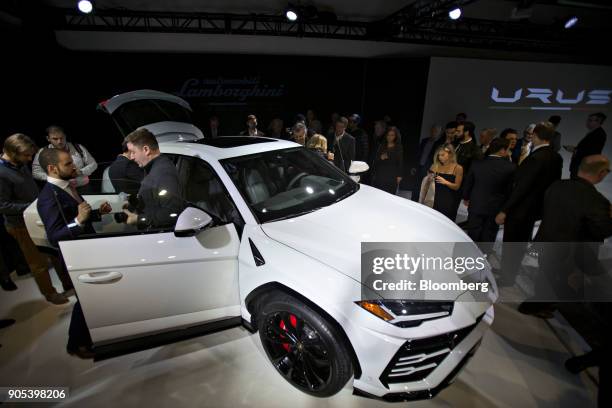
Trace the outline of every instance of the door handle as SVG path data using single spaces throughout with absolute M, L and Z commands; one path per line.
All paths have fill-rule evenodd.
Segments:
M 104 283 L 110 283 L 117 280 L 121 279 L 123 275 L 119 272 L 96 272 L 92 273 L 84 274 L 78 276 L 78 280 L 83 283 L 99 284 Z

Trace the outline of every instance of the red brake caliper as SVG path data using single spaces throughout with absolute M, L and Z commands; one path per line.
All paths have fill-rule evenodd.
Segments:
M 290 323 L 295 329 L 297 325 L 297 319 L 295 315 L 290 314 Z M 282 347 L 288 352 L 290 347 L 289 343 L 284 343 L 283 342 Z M 286 331 L 286 327 L 284 322 L 282 319 L 280 322 L 280 328 L 285 331 Z M 281 339 L 286 337 L 281 335 Z

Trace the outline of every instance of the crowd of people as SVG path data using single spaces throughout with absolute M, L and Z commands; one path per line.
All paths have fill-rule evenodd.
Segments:
M 240 136 L 262 136 L 293 141 L 315 152 L 333 163 L 342 170 L 348 173 L 352 161 L 362 161 L 368 163 L 370 169 L 361 181 L 391 193 L 395 194 L 403 177 L 404 167 L 404 150 L 400 131 L 398 127 L 393 125 L 389 116 L 374 122 L 373 132 L 369 133 L 362 127 L 362 116 L 356 113 L 346 116 L 342 116 L 337 113 L 332 113 L 329 126 L 325 129 L 313 110 L 307 110 L 306 115 L 298 114 L 291 126 L 285 128 L 285 122 L 279 118 L 272 119 L 265 132 L 259 130 L 257 116 L 252 114 L 247 116 L 245 129 L 240 132 Z M 224 135 L 218 117 L 214 116 L 209 119 L 209 126 L 205 129 L 205 136 L 216 137 Z
M 59 248 L 59 242 L 72 239 L 84 234 L 95 234 L 94 223 L 113 210 L 109 202 L 103 202 L 96 210 L 80 195 L 88 191 L 89 177 L 97 167 L 96 161 L 84 146 L 67 142 L 65 132 L 59 126 L 50 126 L 47 130 L 48 147 L 38 149 L 31 138 L 21 133 L 14 134 L 5 139 L 0 160 L 0 266 L 0 283 L 3 290 L 12 291 L 19 289 L 9 275 L 15 269 L 19 275 L 32 274 L 38 288 L 47 301 L 56 305 L 66 304 L 75 291 Z M 175 214 L 180 213 L 185 203 L 180 200 L 178 174 L 175 164 L 160 152 L 157 140 L 153 134 L 146 129 L 139 129 L 127 135 L 122 145 L 123 151 L 109 167 L 109 177 L 116 191 L 134 193 L 141 205 L 128 202 L 118 211 L 125 217 L 115 217 L 116 220 L 140 229 L 165 227 L 176 222 Z M 93 358 L 92 343 L 78 299 L 74 306 L 70 324 L 67 348 L 67 353 L 84 358 Z M 24 219 L 24 211 L 36 200 L 38 212 L 50 244 L 56 251 L 41 252 L 28 233 Z M 63 291 L 59 293 L 52 283 L 50 272 L 51 265 L 62 283 Z M 6 327 L 14 323 L 13 319 L 1 319 L 0 327 Z

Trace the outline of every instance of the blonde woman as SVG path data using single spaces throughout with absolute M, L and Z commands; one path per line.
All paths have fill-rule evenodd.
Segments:
M 321 156 L 321 157 L 326 158 L 327 148 L 327 139 L 323 135 L 319 134 L 315 134 L 307 141 L 307 148 L 315 152 Z
M 463 169 L 461 165 L 457 164 L 455 150 L 452 144 L 445 144 L 436 151 L 434 158 L 434 162 L 430 169 L 428 177 L 435 182 L 435 194 L 433 202 L 433 208 L 445 215 L 454 222 L 457 215 L 458 206 L 460 198 L 458 191 L 461 187 L 463 176 Z

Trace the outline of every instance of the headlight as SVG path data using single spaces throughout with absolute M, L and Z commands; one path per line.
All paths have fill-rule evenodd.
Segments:
M 398 300 L 369 300 L 354 302 L 359 306 L 378 317 L 390 323 L 403 328 L 419 326 L 424 321 L 451 316 L 454 303 L 441 301 L 420 301 Z

